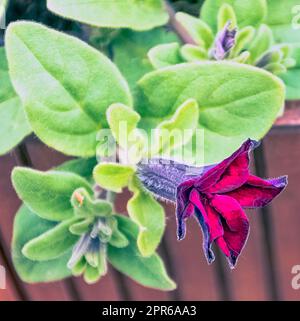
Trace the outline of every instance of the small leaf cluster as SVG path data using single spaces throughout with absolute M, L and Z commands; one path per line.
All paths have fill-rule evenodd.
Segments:
M 227 25 L 229 30 L 237 30 L 234 46 L 230 50 L 224 59 L 235 62 L 253 65 L 264 69 L 277 75 L 286 73 L 288 68 L 294 67 L 296 63 L 292 56 L 292 49 L 290 45 L 286 44 L 275 44 L 273 33 L 270 27 L 262 23 L 257 30 L 252 26 L 247 26 L 239 29 L 236 15 L 232 6 L 225 2 L 219 9 L 217 17 L 217 32 L 215 35 L 211 26 L 202 19 L 194 17 L 183 12 L 176 13 L 176 20 L 180 23 L 192 40 L 193 44 L 186 44 L 181 46 L 177 43 L 165 44 L 159 45 L 151 49 L 148 54 L 150 60 L 154 68 L 162 68 L 168 66 L 185 62 L 201 62 L 209 60 L 215 60 L 213 53 L 220 34 Z
M 79 240 L 73 249 L 73 254 L 68 264 L 72 271 L 73 275 L 78 276 L 84 273 L 84 278 L 87 283 L 92 283 L 96 282 L 107 273 L 107 248 L 108 244 L 114 247 L 121 248 L 127 247 L 129 242 L 125 235 L 119 230 L 117 220 L 113 214 L 113 209 L 111 203 L 105 200 L 93 200 L 87 190 L 83 188 L 76 189 L 71 197 L 71 201 L 74 211 L 76 220 L 69 227 L 69 232 L 80 237 Z
M 17 214 L 14 225 L 13 248 L 13 260 L 20 277 L 27 282 L 44 282 L 58 280 L 71 275 L 78 276 L 83 275 L 86 283 L 94 283 L 107 273 L 107 262 L 111 264 L 117 269 L 141 284 L 163 290 L 172 290 L 175 286 L 174 282 L 168 277 L 162 261 L 154 251 L 147 257 L 143 257 L 137 247 L 138 229 L 137 225 L 128 218 L 115 214 L 112 203 L 105 198 L 99 198 L 98 191 L 89 183 L 95 163 L 94 159 L 87 160 L 76 160 L 68 162 L 57 168 L 46 173 L 26 168 L 15 168 L 12 175 L 13 184 L 19 196 L 23 200 L 24 204 Z

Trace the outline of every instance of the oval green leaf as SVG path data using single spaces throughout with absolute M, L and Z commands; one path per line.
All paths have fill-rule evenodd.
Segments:
M 113 63 L 102 54 L 78 39 L 50 29 L 37 23 L 27 22 L 17 22 L 9 25 L 6 34 L 6 49 L 8 58 L 10 75 L 14 86 L 23 103 L 29 121 L 36 135 L 46 144 L 66 154 L 85 157 L 95 155 L 97 142 L 96 137 L 97 133 L 103 126 L 107 126 L 105 114 L 108 107 L 113 103 L 120 102 L 131 106 L 132 100 L 127 83 Z
M 209 49 L 213 43 L 214 39 L 214 36 L 212 31 L 210 27 L 202 20 L 198 18 L 192 16 L 183 12 L 178 12 L 176 15 L 176 19 L 183 27 L 188 33 L 196 44 L 200 46 L 202 48 Z
M 109 190 L 113 191 L 118 193 L 121 192 L 124 187 L 128 186 L 129 181 L 134 173 L 135 171 L 133 167 L 115 163 L 101 163 L 95 167 L 94 172 L 94 178 L 97 184 L 103 188 Z
M 275 38 L 278 43 L 296 43 L 300 42 L 300 34 L 299 30 L 300 22 L 300 13 L 299 8 L 300 2 L 297 0 L 286 0 L 282 1 L 274 0 L 267 0 L 268 10 L 268 14 L 265 20 L 265 22 L 272 30 Z
M 133 130 L 137 128 L 137 125 L 140 120 L 140 115 L 136 112 L 130 108 L 123 104 L 118 103 L 110 106 L 107 111 L 107 119 L 109 126 L 116 141 L 121 147 L 125 148 L 128 143 L 126 139 L 130 134 Z M 124 146 L 122 143 L 125 141 Z
M 29 283 L 48 282 L 56 281 L 71 276 L 71 272 L 67 267 L 67 263 L 71 256 L 71 250 L 63 255 L 56 259 L 41 262 L 29 260 L 22 253 L 22 249 L 27 242 L 52 229 L 56 226 L 56 223 L 45 220 L 41 218 L 32 212 L 27 207 L 22 206 L 15 217 L 12 244 L 12 257 L 15 269 L 22 280 Z
M 76 174 L 85 178 L 89 180 L 92 176 L 92 173 L 94 168 L 97 164 L 97 162 L 96 158 L 82 158 L 80 159 L 74 159 L 66 162 L 62 164 L 55 168 L 56 171 L 61 171 L 70 172 Z
M 78 188 L 83 187 L 92 194 L 92 189 L 86 180 L 76 174 L 65 172 L 51 171 L 46 173 L 26 168 L 17 167 L 13 170 L 12 177 L 13 184 L 19 196 L 27 206 L 41 217 L 53 221 L 60 221 L 72 218 L 74 215 L 74 211 L 71 202 L 72 193 Z
M 284 82 L 286 86 L 287 91 L 286 98 L 289 100 L 299 100 L 300 98 L 300 44 L 294 44 L 292 48 L 292 58 L 294 58 L 296 62 L 295 66 L 287 70 L 288 71 L 280 76 L 281 78 Z
M 218 27 L 217 24 L 217 18 L 219 9 L 221 8 L 223 4 L 228 4 L 232 6 L 237 18 L 239 28 L 245 27 L 250 25 L 255 27 L 259 25 L 263 21 L 267 14 L 267 7 L 266 0 L 206 0 L 203 5 L 201 11 L 201 18 L 209 24 L 213 29 L 216 33 Z
M 71 249 L 78 239 L 78 237 L 73 234 L 69 233 L 69 228 L 77 219 L 70 219 L 72 220 L 67 220 L 57 225 L 53 228 L 26 243 L 22 249 L 22 254 L 29 259 L 35 261 L 46 261 L 58 258 L 67 252 Z
M 163 207 L 153 198 L 151 194 L 145 192 L 134 179 L 129 189 L 134 193 L 132 198 L 128 201 L 127 206 L 128 213 L 130 217 L 139 227 L 139 232 L 137 242 L 138 247 L 141 254 L 146 257 L 152 255 L 156 250 L 160 242 L 164 232 L 165 228 L 165 213 Z
M 148 53 L 148 57 L 152 65 L 155 69 L 158 69 L 166 67 L 172 65 L 179 64 L 183 62 L 183 60 L 180 54 L 180 47 L 179 43 L 175 42 L 176 43 L 162 44 L 158 45 L 152 48 Z
M 125 234 L 129 241 L 129 245 L 125 248 L 118 248 L 111 246 L 108 247 L 108 261 L 118 270 L 134 280 L 135 281 L 144 286 L 166 291 L 174 290 L 177 286 L 168 276 L 161 258 L 156 254 L 154 254 L 149 257 L 142 257 L 136 245 L 136 241 L 138 234 L 138 227 L 129 219 L 123 216 L 118 216 L 118 225 L 121 232 Z
M 204 146 L 197 146 L 204 154 L 205 162 L 216 162 L 231 154 L 246 138 L 260 139 L 269 131 L 284 103 L 285 89 L 281 80 L 266 71 L 253 67 L 231 62 L 206 62 L 185 64 L 169 67 L 149 73 L 139 81 L 140 90 L 139 105 L 145 116 L 152 117 L 165 117 L 173 113 L 186 99 L 193 98 L 198 102 L 200 114 L 199 119 L 199 128 L 204 136 Z
M 31 133 L 31 128 L 27 120 L 20 100 L 12 86 L 9 76 L 7 62 L 4 48 L 0 48 L 0 155 L 5 154 L 19 144 L 25 137 Z
M 197 101 L 193 99 L 189 99 L 181 105 L 180 105 L 174 114 L 171 118 L 160 123 L 156 129 L 157 137 L 155 137 L 155 141 L 153 143 L 155 147 L 151 154 L 154 155 L 156 151 L 158 154 L 168 154 L 172 150 L 183 145 L 187 144 L 192 138 L 198 126 L 199 116 L 199 107 Z
M 108 0 L 110 1 L 96 0 L 91 1 L 89 0 L 47 0 L 47 5 L 50 10 L 59 15 L 69 18 L 98 27 L 117 28 L 129 28 L 137 30 L 146 30 L 154 28 L 154 27 L 166 24 L 169 18 L 162 0 L 149 0 L 145 1 L 135 0 Z

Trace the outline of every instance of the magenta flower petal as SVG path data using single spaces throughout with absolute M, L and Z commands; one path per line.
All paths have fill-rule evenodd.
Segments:
M 235 189 L 243 185 L 247 181 L 249 174 L 249 153 L 259 145 L 259 143 L 255 141 L 248 139 L 238 150 L 229 157 L 217 165 L 212 168 L 203 175 L 199 177 L 197 182 L 195 182 L 195 186 L 203 191 L 206 191 L 210 193 L 222 193 L 230 191 Z
M 215 195 L 211 201 L 211 204 L 214 208 L 221 216 L 223 220 L 222 225 L 224 229 L 224 233 L 223 238 L 228 248 L 230 253 L 229 260 L 232 267 L 234 267 L 241 252 L 244 247 L 248 237 L 249 231 L 249 222 L 247 217 L 239 203 L 234 199 L 228 196 L 224 195 Z M 228 256 L 228 252 L 227 255 L 224 251 L 224 254 Z
M 195 216 L 201 228 L 203 236 L 203 247 L 204 253 L 208 263 L 210 264 L 214 261 L 215 257 L 213 252 L 211 248 L 212 240 L 211 242 L 210 231 L 209 226 L 207 220 L 205 221 L 201 211 L 197 208 L 195 208 Z
M 177 227 L 177 236 L 178 240 L 180 240 L 184 238 L 186 234 L 186 222 L 185 224 L 186 219 L 187 219 L 194 214 L 194 206 L 190 203 L 189 203 L 181 210 L 177 205 L 176 209 Z
M 250 175 L 246 183 L 242 186 L 236 190 L 230 192 L 225 194 L 237 200 L 242 207 L 251 208 L 263 207 L 269 203 L 285 189 L 288 183 L 287 176 L 283 176 L 278 178 L 272 179 L 262 179 L 256 176 Z
M 203 235 L 203 246 L 205 255 L 207 259 L 208 263 L 210 263 L 214 260 L 214 256 L 211 247 L 212 243 L 217 239 L 223 236 L 224 233 L 219 214 L 212 208 L 210 206 L 207 201 L 203 204 L 201 200 L 199 192 L 195 189 L 193 189 L 190 194 L 190 201 L 195 207 L 195 211 L 196 217 L 202 229 Z
M 186 227 L 185 220 L 189 217 L 194 213 L 194 205 L 190 206 L 189 199 L 189 190 L 192 185 L 192 184 L 185 183 L 180 185 L 177 187 L 176 200 L 177 198 L 176 207 L 177 231 L 177 236 L 178 240 L 180 240 L 184 238 L 186 233 Z

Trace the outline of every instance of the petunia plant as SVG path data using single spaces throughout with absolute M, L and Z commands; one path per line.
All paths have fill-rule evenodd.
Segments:
M 40 23 L 22 20 L 11 22 L 5 32 L 4 46 L 0 52 L 0 115 L 1 123 L 0 154 L 4 154 L 19 144 L 26 136 L 33 134 L 46 145 L 74 159 L 45 172 L 29 168 L 17 167 L 12 171 L 12 184 L 23 203 L 15 217 L 12 252 L 15 269 L 25 282 L 48 282 L 73 276 L 82 276 L 87 283 L 95 283 L 110 270 L 110 265 L 142 285 L 166 291 L 172 290 L 177 286 L 170 278 L 157 250 L 165 231 L 166 221 L 162 201 L 166 200 L 176 205 L 177 233 L 179 241 L 185 237 L 187 219 L 194 215 L 202 229 L 205 256 L 210 264 L 214 258 L 211 246 L 214 241 L 228 258 L 230 266 L 234 267 L 247 239 L 249 231 L 249 222 L 242 208 L 253 208 L 265 206 L 284 189 L 287 183 L 286 176 L 271 180 L 256 177 L 249 172 L 250 153 L 270 129 L 283 109 L 287 84 L 289 98 L 297 98 L 300 93 L 293 85 L 298 63 L 294 45 L 283 43 L 278 34 L 278 29 L 268 23 L 271 19 L 268 7 L 273 1 L 234 1 L 204 1 L 200 19 L 185 12 L 178 12 L 174 19 L 172 3 L 160 0 L 141 1 L 137 0 L 109 1 L 47 0 L 47 8 L 63 21 L 72 20 L 67 28 L 59 31 Z M 127 203 L 128 216 L 116 210 L 117 194 L 121 193 L 127 188 L 131 194 Z

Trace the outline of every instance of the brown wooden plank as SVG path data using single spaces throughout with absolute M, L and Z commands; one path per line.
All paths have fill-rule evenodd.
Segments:
M 128 287 L 129 287 L 132 298 L 132 300 L 137 301 L 153 301 L 157 300 L 162 301 L 170 301 L 169 292 L 165 292 L 157 290 L 146 288 L 140 285 L 128 278 L 126 278 L 125 282 Z
M 272 203 L 272 222 L 276 264 L 275 268 L 279 283 L 280 299 L 289 300 L 300 300 L 300 291 L 292 290 L 291 281 L 292 277 L 291 270 L 294 265 L 300 264 L 300 253 L 299 248 L 300 240 L 299 225 L 300 227 L 299 202 L 299 192 L 300 170 L 299 164 L 300 154 L 300 131 L 290 131 L 286 132 L 274 131 L 269 134 L 265 140 L 265 148 L 268 167 L 268 176 L 273 177 L 279 176 L 285 174 L 289 174 L 289 183 L 285 192 Z
M 291 127 L 300 126 L 300 101 L 288 101 L 290 102 L 286 102 L 286 105 L 285 110 L 283 115 L 277 119 L 274 125 L 274 127 Z
M 0 289 L 0 302 L 3 301 L 16 301 L 20 300 L 18 295 L 15 290 L 13 282 L 10 276 L 8 275 L 7 274 L 6 283 L 6 289 Z
M 263 213 L 260 211 L 250 211 L 249 215 L 251 227 L 251 234 L 247 246 L 244 250 L 243 254 L 239 263 L 237 269 L 241 269 L 241 278 L 234 272 L 235 277 L 232 278 L 234 291 L 237 299 L 258 300 L 274 299 L 275 293 L 269 291 L 275 291 L 277 286 L 276 277 L 272 284 L 266 284 L 273 281 L 270 276 L 271 268 L 263 265 L 268 263 L 267 254 L 263 252 L 268 250 L 268 246 L 264 245 L 265 239 L 263 221 L 261 215 L 270 215 L 271 208 L 267 208 L 269 209 Z M 300 125 L 300 113 L 299 102 L 288 102 L 286 105 L 286 109 L 284 115 L 277 120 L 274 126 L 274 128 L 277 132 L 286 128 L 292 129 Z M 273 252 L 272 247 L 271 250 Z
M 50 169 L 63 163 L 71 158 L 64 155 L 48 147 L 42 143 L 35 137 L 29 137 L 26 142 L 26 147 L 30 157 L 33 167 L 38 170 L 45 171 Z
M 20 300 L 20 297 L 14 281 L 9 268 L 5 263 L 8 259 L 3 257 L 4 253 L 3 254 L 1 250 L 0 252 L 0 266 L 4 268 L 5 270 L 5 284 L 6 288 L 4 289 L 0 289 L 0 301 L 16 301 Z
M 240 257 L 236 267 L 233 271 L 229 272 L 233 293 L 233 300 L 269 300 L 270 298 L 268 295 L 267 286 L 265 280 L 263 261 L 264 263 L 263 256 L 264 254 L 262 246 L 262 233 L 259 216 L 260 212 L 253 210 L 246 211 L 250 222 L 250 234 L 246 245 Z
M 250 222 L 250 234 L 246 245 L 240 257 L 236 267 L 230 274 L 230 280 L 232 287 L 233 295 L 232 300 L 269 300 L 268 289 L 265 276 L 264 259 L 264 249 L 262 245 L 263 238 L 260 217 L 261 213 L 257 210 L 247 210 L 246 212 Z M 255 174 L 254 157 L 252 153 L 251 172 Z
M 114 279 L 110 269 L 107 275 L 101 279 L 98 283 L 91 285 L 85 283 L 82 277 L 74 278 L 75 283 L 78 290 L 80 294 L 82 300 L 101 301 L 116 301 L 121 300 L 121 297 L 117 290 Z

